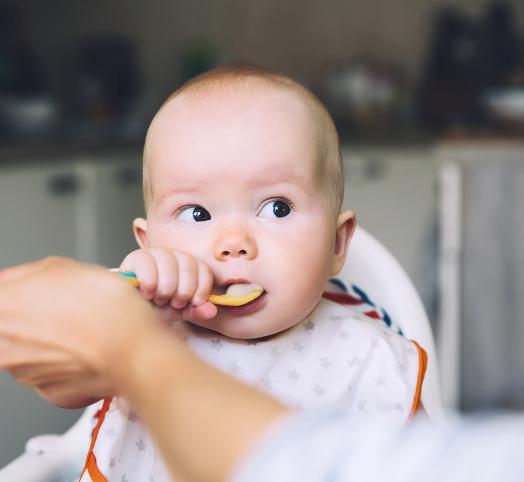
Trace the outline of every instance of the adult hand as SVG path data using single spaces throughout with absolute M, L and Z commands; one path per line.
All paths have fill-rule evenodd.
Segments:
M 43 260 L 0 271 L 0 370 L 7 370 L 20 382 L 31 386 L 46 400 L 61 407 L 74 408 L 87 405 L 103 397 L 118 393 L 118 371 L 130 356 L 139 341 L 157 330 L 163 331 L 156 312 L 128 283 L 101 267 L 83 264 L 63 258 L 47 258 Z

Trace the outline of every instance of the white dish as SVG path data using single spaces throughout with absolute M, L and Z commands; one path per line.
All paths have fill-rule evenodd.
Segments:
M 524 123 L 524 88 L 507 88 L 505 89 L 494 89 L 486 92 L 484 96 L 484 104 L 492 115 L 495 118 L 503 121 L 519 123 Z

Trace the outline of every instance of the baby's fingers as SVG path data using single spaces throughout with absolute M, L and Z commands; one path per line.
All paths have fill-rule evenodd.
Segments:
M 198 273 L 197 262 L 193 257 L 185 253 L 177 252 L 176 255 L 176 260 L 178 264 L 178 282 L 175 294 L 171 301 L 171 305 L 176 309 L 182 309 L 193 297 L 197 287 Z
M 198 276 L 197 281 L 197 285 L 196 290 L 192 299 L 192 303 L 195 307 L 204 303 L 208 300 L 213 284 L 214 278 L 211 270 L 208 265 L 200 261 L 197 261 Z
M 214 318 L 217 314 L 218 310 L 216 306 L 209 302 L 196 306 L 189 304 L 182 310 L 176 309 L 169 305 L 165 305 L 160 307 L 156 307 L 158 313 L 161 320 L 169 325 L 172 322 L 185 320 L 192 322 L 205 321 Z
M 210 302 L 205 302 L 205 303 L 195 306 L 191 304 L 187 305 L 182 312 L 182 316 L 184 320 L 193 321 L 204 321 L 209 320 L 213 318 L 217 315 L 218 310 L 216 306 Z
M 153 300 L 156 306 L 162 306 L 168 303 L 174 296 L 178 287 L 179 269 L 177 258 L 171 250 L 160 249 L 156 250 L 151 250 L 151 255 L 155 258 L 158 274 L 158 278 L 155 295 Z
M 121 271 L 127 271 L 135 273 L 140 283 L 140 291 L 146 300 L 153 300 L 157 290 L 158 276 L 157 262 L 151 254 L 144 250 L 139 249 L 129 254 L 123 261 L 119 269 Z

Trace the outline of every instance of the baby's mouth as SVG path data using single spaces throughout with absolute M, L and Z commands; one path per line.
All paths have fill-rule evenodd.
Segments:
M 241 306 L 251 302 L 263 294 L 264 290 L 262 286 L 252 283 L 233 283 L 228 286 L 217 287 L 213 289 L 213 293 L 209 296 L 209 301 L 215 304 L 225 306 Z

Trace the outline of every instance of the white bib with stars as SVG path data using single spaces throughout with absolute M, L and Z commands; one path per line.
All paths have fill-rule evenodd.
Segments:
M 401 424 L 407 421 L 417 408 L 426 361 L 424 352 L 416 343 L 406 339 L 389 329 L 380 321 L 369 318 L 345 306 L 323 299 L 306 320 L 286 331 L 263 341 L 231 339 L 210 331 L 196 330 L 187 322 L 174 323 L 174 329 L 182 335 L 196 354 L 216 367 L 251 385 L 255 386 L 290 406 L 300 409 L 311 408 L 326 404 L 340 404 L 352 413 L 382 418 Z M 154 482 L 167 482 L 172 480 L 147 432 L 137 416 L 123 399 L 116 397 L 105 402 L 81 481 Z

